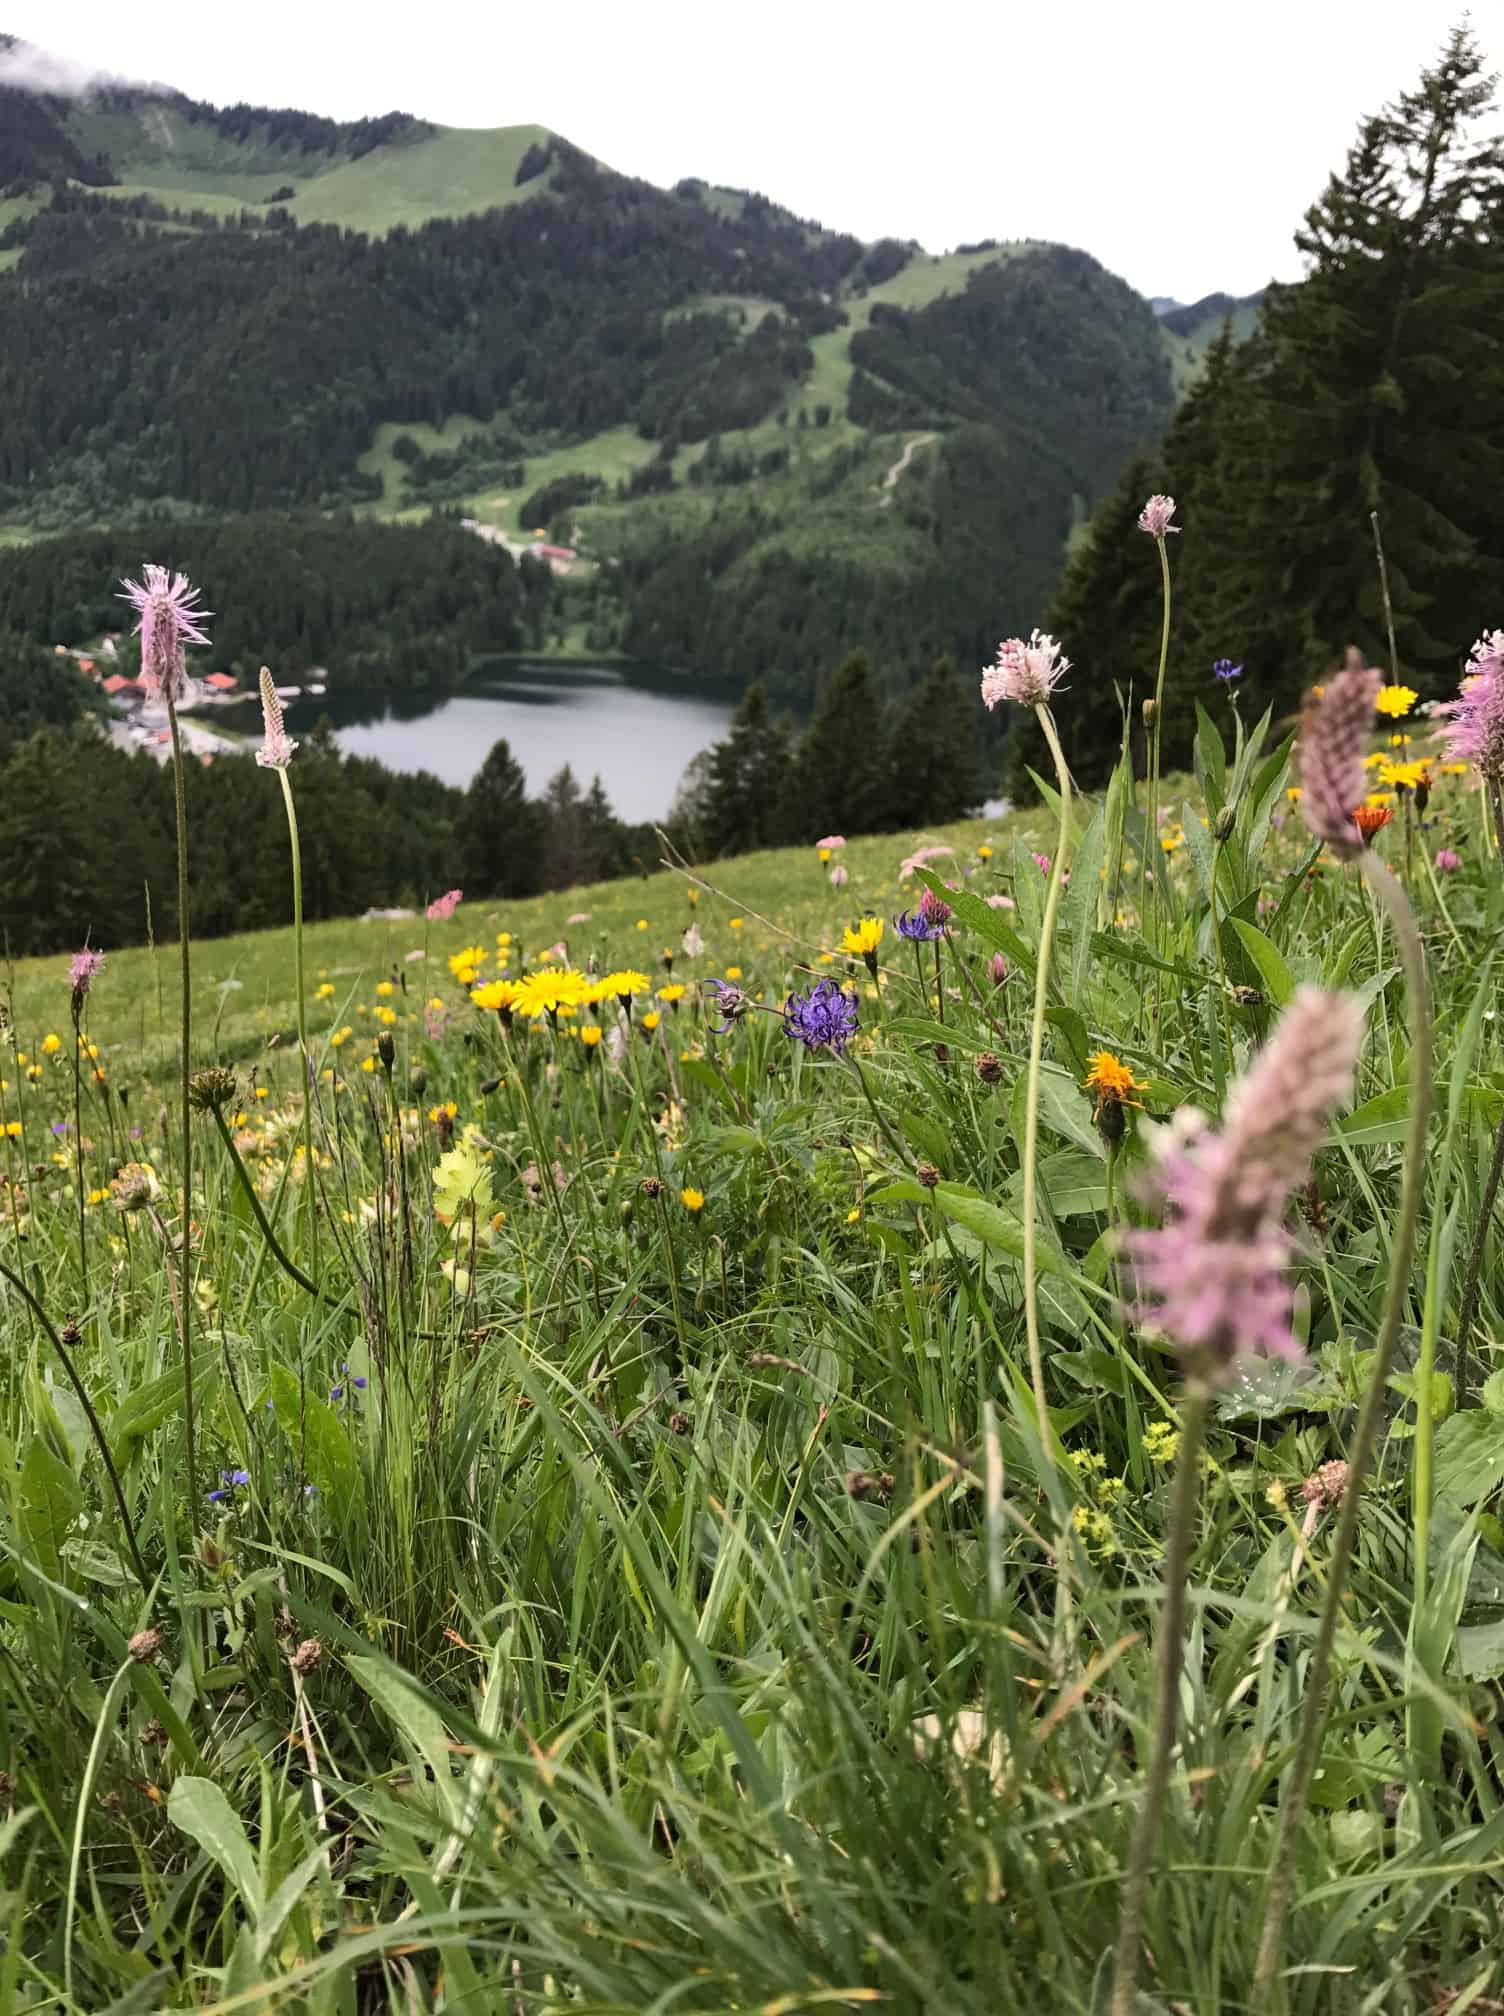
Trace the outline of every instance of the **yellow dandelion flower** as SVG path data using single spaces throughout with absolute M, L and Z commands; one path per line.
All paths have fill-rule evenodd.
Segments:
M 1140 1106 L 1132 1094 L 1148 1089 L 1147 1082 L 1136 1080 L 1130 1068 L 1111 1051 L 1102 1050 L 1088 1056 L 1088 1073 L 1083 1083 L 1083 1089 L 1096 1094 L 1096 1113 L 1099 1117 L 1108 1104 Z
M 513 1007 L 518 1014 L 536 1020 L 547 1014 L 573 1013 L 586 997 L 587 989 L 586 977 L 576 969 L 561 968 L 556 970 L 545 970 L 526 976 L 515 984 Z
M 1411 745 L 1412 738 L 1409 734 L 1397 733 L 1389 736 L 1389 747 L 1394 748 L 1405 748 Z
M 581 1027 L 578 1032 L 580 1042 L 588 1049 L 593 1049 L 599 1045 L 603 1038 L 603 1030 L 599 1025 L 588 1024 Z
M 473 990 L 470 997 L 472 1004 L 484 1010 L 499 1010 L 511 1008 L 515 1004 L 519 984 L 502 979 L 482 983 Z M 442 1009 L 443 1004 L 430 1002 L 428 1007 Z
M 334 984 L 326 981 L 320 984 L 315 991 L 315 998 L 321 1000 L 329 999 L 333 997 L 336 991 Z
M 882 919 L 869 916 L 861 919 L 855 926 L 846 928 L 843 934 L 843 949 L 848 953 L 866 958 L 874 955 L 884 935 L 885 925 Z
M 726 969 L 725 975 L 726 979 L 734 981 L 743 978 L 743 969 L 738 965 L 729 965 Z
M 1287 800 L 1293 804 L 1299 802 L 1302 796 L 1302 792 L 1301 787 L 1295 786 L 1291 786 L 1286 788 L 1286 794 Z
M 390 1027 L 394 1025 L 398 1018 L 395 1010 L 383 1005 L 374 1011 L 375 1019 L 385 1027 Z
M 1402 684 L 1386 684 L 1379 689 L 1375 699 L 1375 707 L 1378 712 L 1392 718 L 1400 718 L 1408 714 L 1419 697 L 1416 690 Z
M 41 1046 L 43 1054 L 49 1056 L 57 1054 L 62 1048 L 61 1038 L 56 1034 L 49 1032 L 44 1038 Z
M 1466 762 L 1458 761 L 1444 762 L 1441 766 L 1443 774 L 1451 776 L 1462 776 L 1467 774 L 1469 766 Z
M 658 989 L 656 998 L 668 1005 L 673 1005 L 683 998 L 686 993 L 685 985 L 678 983 L 673 983 Z
M 626 1001 L 637 995 L 652 991 L 652 981 L 648 975 L 634 969 L 621 969 L 606 974 L 589 988 L 588 998 L 593 1001 Z
M 744 925 L 744 919 L 738 915 L 729 919 L 729 928 L 736 930 L 741 930 Z
M 686 1186 L 680 1190 L 680 1201 L 684 1208 L 692 1213 L 697 1213 L 703 1209 L 705 1202 L 705 1197 L 702 1191 L 692 1186 Z
M 657 1029 L 662 1018 L 657 1010 L 646 1012 L 641 1018 L 641 1027 L 650 1034 Z
M 361 1060 L 361 1069 L 367 1073 L 374 1073 L 376 1066 L 376 1060 L 374 1055 L 368 1055 Z
M 639 918 L 636 922 L 635 928 L 641 932 L 646 932 L 649 928 L 648 920 L 644 918 Z

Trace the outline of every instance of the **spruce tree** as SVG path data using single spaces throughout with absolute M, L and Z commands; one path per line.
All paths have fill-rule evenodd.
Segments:
M 535 893 L 542 887 L 542 832 L 538 807 L 528 800 L 525 775 L 505 739 L 496 740 L 468 788 L 460 831 L 458 874 L 461 886 L 472 896 L 519 897 Z
M 972 815 L 987 796 L 979 747 L 978 699 L 974 688 L 968 692 L 949 657 L 940 657 L 920 682 L 890 707 L 887 731 L 887 779 L 883 824 L 894 829 L 945 823 Z
M 770 718 L 766 688 L 759 680 L 747 689 L 732 721 L 728 737 L 711 749 L 704 811 L 705 841 L 713 855 L 728 855 L 776 845 L 786 836 L 780 831 L 783 798 L 790 758 L 790 737 L 786 724 Z
M 808 841 L 828 832 L 856 834 L 886 830 L 891 824 L 886 812 L 885 743 L 880 731 L 882 707 L 866 652 L 857 649 L 844 660 L 830 680 L 801 746 L 783 800 L 789 838 Z

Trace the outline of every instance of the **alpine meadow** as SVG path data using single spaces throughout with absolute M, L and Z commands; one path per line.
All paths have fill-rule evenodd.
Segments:
M 855 238 L 743 190 L 631 179 L 544 126 L 444 127 L 399 111 L 350 122 L 117 82 L 53 91 L 34 50 L 0 35 L 0 2015 L 791 2016 L 842 2010 L 1145 2016 L 1504 2016 L 1504 139 L 1481 44 L 1466 25 L 1359 132 L 1296 231 L 1305 276 L 1246 297 L 1151 303 L 1084 250 L 1022 237 L 953 247 Z M 477 743 L 461 784 L 347 746 L 360 707 L 403 725 L 459 699 L 555 710 L 565 669 L 590 693 L 637 681 L 663 708 L 722 697 L 725 722 L 653 820 L 623 816 L 583 751 L 546 777 L 505 736 Z

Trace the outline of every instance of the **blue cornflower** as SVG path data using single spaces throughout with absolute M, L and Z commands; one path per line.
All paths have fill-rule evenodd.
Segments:
M 250 1481 L 248 1470 L 240 1469 L 220 1471 L 221 1487 L 212 1491 L 208 1495 L 209 1503 L 221 1503 L 231 1496 L 235 1489 L 248 1485 Z
M 857 1032 L 859 1021 L 857 1002 L 831 979 L 822 979 L 805 996 L 789 995 L 783 1013 L 785 1033 L 800 1040 L 811 1050 L 827 1047 L 841 1056 L 851 1036 Z
M 1243 662 L 1234 662 L 1227 658 L 1220 658 L 1214 662 L 1212 669 L 1214 675 L 1219 681 L 1230 683 L 1241 677 L 1244 670 Z
M 723 1019 L 714 1029 L 713 1033 L 722 1034 L 727 1032 L 733 1024 L 744 1017 L 751 1005 L 744 990 L 736 984 L 715 980 L 704 983 L 716 993 L 715 1005 Z
M 349 1385 L 356 1390 L 365 1390 L 369 1383 L 364 1376 L 357 1375 L 349 1378 Z M 344 1397 L 345 1389 L 343 1384 L 336 1384 L 330 1391 L 330 1403 L 338 1402 Z M 349 1369 L 347 1361 L 341 1361 L 340 1371 L 348 1377 Z

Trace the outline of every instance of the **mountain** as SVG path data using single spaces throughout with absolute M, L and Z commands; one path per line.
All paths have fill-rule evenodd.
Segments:
M 1128 456 L 1161 437 L 1198 342 L 1083 251 L 1021 239 L 935 255 L 895 238 L 867 244 L 746 193 L 687 179 L 668 191 L 621 175 L 539 126 L 462 132 L 396 112 L 346 124 L 295 111 L 202 105 L 168 89 L 107 82 L 67 97 L 31 87 L 47 76 L 13 43 L 0 72 L 0 537 L 303 508 L 411 519 L 441 508 L 516 546 L 541 529 L 582 556 L 559 588 L 559 627 L 579 646 L 649 652 L 741 680 L 766 675 L 775 698 L 800 705 L 853 643 L 875 648 L 891 684 L 909 681 L 941 651 L 984 653 L 1003 628 L 1028 628 L 1049 593 L 1068 536 L 1110 490 Z

